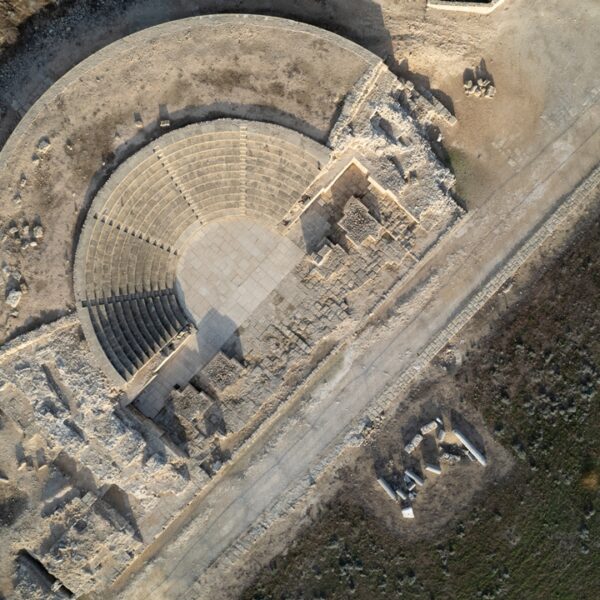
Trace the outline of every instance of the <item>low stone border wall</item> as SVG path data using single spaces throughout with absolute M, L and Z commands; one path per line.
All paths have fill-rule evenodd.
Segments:
M 427 8 L 450 11 L 465 12 L 487 15 L 493 11 L 506 1 L 504 0 L 492 0 L 487 4 L 476 2 L 454 2 L 446 0 L 427 0 Z

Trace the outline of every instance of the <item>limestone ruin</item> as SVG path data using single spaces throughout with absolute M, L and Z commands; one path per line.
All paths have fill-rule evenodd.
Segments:
M 20 119 L 0 152 L 0 186 L 12 210 L 2 222 L 4 343 L 0 348 L 0 489 L 7 543 L 0 545 L 0 576 L 16 600 L 69 597 L 134 599 L 140 590 L 150 598 L 202 597 L 200 580 L 213 565 L 231 565 L 281 517 L 292 512 L 343 450 L 362 443 L 369 429 L 447 343 L 565 218 L 569 209 L 586 201 L 600 177 L 597 169 L 535 233 L 510 245 L 510 255 L 482 254 L 480 270 L 470 280 L 459 268 L 483 247 L 486 239 L 509 229 L 511 221 L 483 213 L 471 221 L 456 196 L 455 177 L 441 156 L 442 131 L 457 130 L 457 117 L 443 96 L 394 73 L 378 55 L 332 32 L 282 18 L 234 14 L 181 19 L 139 31 L 97 51 L 57 80 L 31 106 L 15 97 L 11 109 Z M 430 421 L 404 441 L 406 453 L 419 457 L 424 437 L 435 439 L 441 454 L 424 468 L 434 476 L 458 460 L 447 448 L 441 423 Z M 407 500 L 422 477 L 410 469 L 398 490 L 380 477 L 384 492 L 403 501 L 403 517 L 416 517 Z M 464 81 L 466 96 L 494 97 L 493 80 L 482 78 Z M 439 281 L 451 278 L 454 296 Z M 485 461 L 473 446 L 469 454 Z
M 325 141 L 318 142 L 288 126 L 251 119 L 209 118 L 173 130 L 170 121 L 161 118 L 157 137 L 123 161 L 93 198 L 78 239 L 74 270 L 76 315 L 32 335 L 24 347 L 20 339 L 6 346 L 0 359 L 3 390 L 12 400 L 3 404 L 2 415 L 19 455 L 7 478 L 23 489 L 34 478 L 44 501 L 41 514 L 20 532 L 21 551 L 27 555 L 20 568 L 46 580 L 53 593 L 79 596 L 108 588 L 220 470 L 224 463 L 234 460 L 254 434 L 368 318 L 393 287 L 417 265 L 464 213 L 452 199 L 453 176 L 433 152 L 424 129 L 432 119 L 455 120 L 436 99 L 418 94 L 411 83 L 395 77 L 380 60 L 336 36 L 280 20 L 256 19 L 257 25 L 303 31 L 361 57 L 364 70 L 348 90 L 338 90 L 344 104 Z M 52 137 L 41 135 L 36 146 L 36 161 L 50 160 L 56 150 Z M 38 225 L 16 235 L 42 243 L 46 232 Z M 22 293 L 15 288 L 5 299 L 15 309 Z M 221 21 L 236 27 L 241 17 L 219 17 Z M 27 595 L 24 583 L 16 593 Z

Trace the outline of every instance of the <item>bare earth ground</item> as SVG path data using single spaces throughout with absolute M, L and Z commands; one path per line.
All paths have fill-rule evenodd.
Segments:
M 591 57 L 598 53 L 598 43 L 593 32 L 599 16 L 594 2 L 580 2 L 576 16 L 561 2 L 509 2 L 491 17 L 477 17 L 425 11 L 425 2 L 384 2 L 382 11 L 371 2 L 347 3 L 297 3 L 289 12 L 310 15 L 310 20 L 327 24 L 338 22 L 339 28 L 381 54 L 389 54 L 389 60 L 400 73 L 413 72 L 415 80 L 447 94 L 459 119 L 459 127 L 445 132 L 445 145 L 458 176 L 459 193 L 472 212 L 449 247 L 446 264 L 439 256 L 435 268 L 454 267 L 455 288 L 472 285 L 476 266 L 484 274 L 494 271 L 499 250 L 526 233 L 563 193 L 567 193 L 598 159 L 598 80 Z M 16 207 L 13 200 L 20 173 L 15 173 L 11 191 L 2 195 L 2 214 L 18 220 L 37 211 L 48 231 L 58 230 L 54 247 L 51 234 L 38 253 L 18 250 L 3 242 L 3 250 L 33 284 L 19 315 L 7 322 L 6 338 L 49 317 L 66 309 L 71 291 L 63 284 L 48 286 L 46 282 L 69 273 L 71 247 L 63 241 L 74 230 L 80 205 L 56 218 L 55 207 Z M 188 14 L 193 9 L 176 2 L 165 9 L 164 3 L 125 3 L 118 26 L 113 20 L 107 29 L 105 15 L 98 13 L 97 26 L 85 37 L 75 35 L 87 20 L 75 19 L 73 39 L 58 27 L 43 69 L 50 81 L 69 67 L 72 60 L 126 32 L 158 21 Z M 39 92 L 27 85 L 19 85 L 36 66 L 28 49 L 23 50 L 0 75 L 0 102 L 5 109 L 0 129 L 4 133 Z M 462 95 L 462 71 L 475 65 L 484 57 L 500 92 L 491 103 Z M 91 143 L 92 153 L 85 165 L 91 176 L 100 165 L 105 152 L 114 143 L 110 135 L 101 144 Z M 492 598 L 496 592 L 489 572 L 481 586 L 472 579 L 463 598 L 477 591 Z M 413 581 L 413 568 L 398 558 L 405 588 L 421 594 L 426 589 Z M 463 561 L 474 561 L 478 556 L 441 550 L 457 574 Z M 392 447 L 371 450 L 378 469 L 396 459 Z M 481 476 L 499 478 L 512 461 L 501 448 L 497 448 L 498 468 Z M 449 408 L 460 405 L 455 393 L 441 387 L 438 398 Z M 472 479 L 464 472 L 472 487 L 455 497 L 466 502 L 483 484 Z M 269 3 L 242 2 L 239 10 L 269 10 Z M 383 515 L 383 508 L 366 497 L 367 513 Z M 489 570 L 498 581 L 506 579 L 502 568 L 492 564 Z M 439 297 L 437 305 L 459 301 L 451 294 Z M 441 524 L 446 518 L 442 511 L 433 511 L 430 517 Z M 477 414 L 465 405 L 466 414 L 479 425 Z M 338 481 L 322 492 L 325 498 L 340 485 Z M 386 531 L 395 531 L 396 523 L 388 518 Z M 383 587 L 368 588 L 371 594 L 383 594 Z M 371 459 L 362 457 L 357 464 L 369 467 Z M 47 185 L 51 175 L 47 172 L 38 183 Z M 270 594 L 269 582 L 257 592 Z M 69 52 L 74 39 L 79 45 L 77 52 Z M 357 564 L 343 571 L 360 572 Z M 352 528 L 356 524 L 351 512 L 348 522 Z M 327 592 L 316 589 L 313 597 Z M 406 554 L 416 552 L 412 544 Z M 428 590 L 437 590 L 435 581 Z M 522 414 L 511 416 L 518 422 Z M 350 472 L 342 471 L 342 481 Z M 107 121 L 108 130 L 116 124 Z

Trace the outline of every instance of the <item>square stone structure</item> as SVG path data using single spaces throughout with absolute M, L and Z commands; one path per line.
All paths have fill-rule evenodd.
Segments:
M 381 229 L 380 225 L 370 214 L 367 207 L 357 198 L 353 196 L 348 201 L 344 209 L 344 215 L 339 222 L 340 227 L 345 231 L 348 237 L 354 244 L 358 246 L 364 242 L 368 237 L 376 238 Z

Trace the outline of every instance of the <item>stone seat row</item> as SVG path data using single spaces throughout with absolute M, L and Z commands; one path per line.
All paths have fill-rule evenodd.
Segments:
M 177 255 L 147 241 L 126 233 L 98 220 L 90 236 L 90 243 L 85 262 L 85 284 L 84 293 L 87 298 L 113 296 L 162 289 L 168 289 L 174 287 Z
M 164 165 L 181 173 L 200 169 L 207 170 L 221 166 L 234 167 L 246 160 L 255 160 L 281 168 L 285 167 L 290 173 L 303 178 L 314 173 L 315 167 L 318 168 L 319 162 L 291 147 L 287 148 L 278 146 L 273 143 L 268 145 L 249 142 L 242 146 L 238 140 L 229 147 L 214 147 L 204 144 L 190 144 L 183 149 L 173 150 L 170 147 L 159 154 Z
M 98 341 L 113 366 L 122 377 L 127 380 L 181 331 L 186 327 L 188 322 L 173 290 L 163 290 L 152 295 L 141 294 L 119 299 L 87 300 L 86 305 Z
M 96 221 L 90 236 L 89 250 L 86 254 L 84 294 L 86 298 L 107 297 L 156 290 L 174 288 L 178 255 L 163 248 L 146 239 L 131 234 L 101 221 Z M 202 222 L 234 216 L 248 215 L 277 224 L 287 207 L 279 203 L 276 197 L 268 197 L 251 189 L 246 194 L 243 206 L 238 195 L 220 198 L 204 208 L 200 214 Z
M 310 175 L 303 178 L 295 177 L 284 169 L 272 165 L 266 166 L 248 162 L 244 169 L 238 168 L 233 169 L 226 166 L 210 170 L 200 169 L 184 172 L 180 178 L 180 189 L 190 204 L 194 204 L 194 196 L 206 192 L 210 193 L 214 188 L 225 185 L 229 187 L 239 188 L 253 182 L 259 185 L 264 182 L 277 186 L 283 192 L 289 194 L 301 194 L 312 180 Z
M 269 149 L 274 153 L 279 152 L 283 154 L 313 163 L 317 163 L 324 160 L 323 149 L 315 144 L 292 133 L 293 139 L 289 140 L 285 138 L 286 131 L 278 127 L 271 132 L 263 132 L 250 128 L 240 129 L 235 126 L 233 130 L 209 133 L 200 131 L 186 135 L 178 140 L 169 139 L 169 143 L 163 144 L 159 139 L 154 148 L 164 157 L 177 154 L 189 154 L 191 149 L 219 149 L 225 147 L 247 148 L 254 146 Z M 183 129 L 181 133 L 186 133 Z
M 310 162 L 319 163 L 327 159 L 323 151 L 323 147 L 306 138 L 301 138 L 299 141 L 295 133 L 291 132 L 292 136 L 288 140 L 288 132 L 280 133 L 279 128 L 276 133 L 268 133 L 257 131 L 253 132 L 252 137 L 249 137 L 249 143 L 253 142 L 265 144 L 271 144 L 275 142 L 277 146 L 283 149 L 291 155 L 296 154 L 301 154 L 307 158 Z
M 170 246 L 174 245 L 181 234 L 197 218 L 185 197 L 177 187 L 171 175 L 160 162 L 156 156 L 151 156 L 114 189 L 101 209 L 100 214 L 105 220 L 110 220 L 122 227 L 139 231 Z
M 272 186 L 261 185 L 252 181 L 243 191 L 232 191 L 230 187 L 220 188 L 215 188 L 201 197 L 194 203 L 196 213 L 201 221 L 205 222 L 214 219 L 214 213 L 226 208 L 239 208 L 243 215 L 246 207 L 252 206 L 260 212 L 260 216 L 269 222 L 277 223 L 286 213 L 289 208 L 290 196 Z
M 251 196 L 255 208 L 263 207 L 262 215 L 269 221 L 273 221 L 274 213 L 280 219 L 301 196 L 312 179 L 313 175 L 295 181 L 277 169 L 269 170 L 264 167 L 253 168 L 253 165 L 249 164 L 244 174 L 228 171 L 199 174 L 193 180 L 191 174 L 182 185 L 185 194 L 194 210 L 195 214 L 203 221 L 210 219 L 210 213 L 214 210 L 222 210 L 220 204 L 235 201 L 242 207 L 248 204 L 248 200 Z
M 211 156 L 207 162 L 195 160 L 193 154 L 184 154 L 181 161 L 169 162 L 170 154 L 160 158 L 155 154 L 143 161 L 113 190 L 102 209 L 101 217 L 112 222 L 125 229 L 131 228 L 159 240 L 166 245 L 175 245 L 180 236 L 201 214 L 206 213 L 205 203 L 213 201 L 221 191 L 219 187 L 225 182 L 227 188 L 242 190 L 249 187 L 265 188 L 264 196 L 269 196 L 264 207 L 266 215 L 271 216 L 273 209 L 272 203 L 277 208 L 282 205 L 295 202 L 313 178 L 316 168 L 299 168 L 295 162 L 281 156 L 281 151 L 269 153 L 258 147 L 252 151 L 256 154 L 250 156 L 242 163 L 239 157 L 239 147 L 225 148 L 230 154 L 224 163 L 220 156 Z M 277 210 L 278 213 L 285 214 L 285 210 Z
M 129 158 L 104 185 L 94 200 L 78 245 L 76 261 L 75 289 L 78 305 L 85 313 L 82 318 L 85 334 L 97 338 L 96 350 L 101 351 L 115 369 L 105 368 L 111 377 L 128 380 L 189 323 L 175 291 L 177 262 L 184 252 L 188 242 L 206 222 L 245 215 L 276 226 L 305 192 L 329 157 L 329 150 L 293 131 L 272 124 L 224 119 L 187 126 L 165 134 Z
M 218 173 L 200 177 L 185 186 L 185 194 L 194 210 L 198 214 L 205 204 L 221 194 L 234 195 L 241 195 L 250 190 L 258 194 L 271 195 L 275 194 L 279 199 L 279 203 L 283 204 L 292 200 L 301 197 L 306 187 L 303 182 L 292 186 L 289 182 L 277 181 L 286 178 L 282 173 L 278 176 L 260 171 L 248 172 L 245 176 L 239 176 L 235 173 Z

